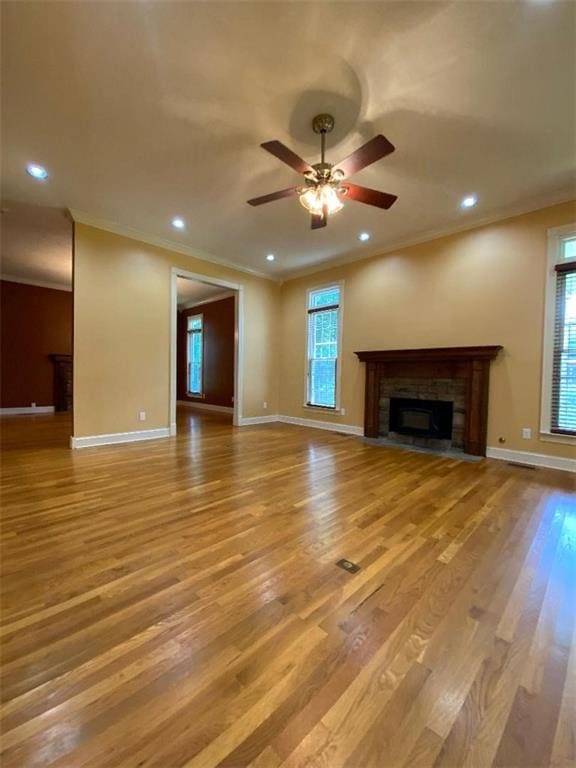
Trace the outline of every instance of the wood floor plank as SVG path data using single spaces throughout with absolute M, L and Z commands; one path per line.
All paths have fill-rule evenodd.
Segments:
M 0 730 L 2 765 L 8 768 L 281 768 L 489 768 L 567 768 L 575 764 L 576 748 L 576 485 L 574 475 L 546 470 L 532 471 L 488 460 L 474 463 L 368 445 L 353 437 L 279 424 L 233 428 L 227 416 L 181 411 L 177 438 L 71 452 L 67 414 L 2 418 L 2 490 L 0 651 L 2 659 Z M 354 575 L 335 567 L 341 557 L 361 565 Z

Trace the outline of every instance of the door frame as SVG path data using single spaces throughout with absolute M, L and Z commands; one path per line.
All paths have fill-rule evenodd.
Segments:
M 235 292 L 235 332 L 234 355 L 234 395 L 233 422 L 235 426 L 239 426 L 242 419 L 243 401 L 244 327 L 244 288 L 241 284 L 192 272 L 173 266 L 171 272 L 170 365 L 170 435 L 176 435 L 177 376 L 177 278 L 180 277 L 211 285 L 215 285 Z

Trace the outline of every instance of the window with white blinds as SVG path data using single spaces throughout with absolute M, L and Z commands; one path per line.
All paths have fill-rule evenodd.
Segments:
M 551 432 L 576 436 L 576 237 L 562 238 L 559 261 L 555 264 L 556 289 L 555 294 L 553 356 L 551 395 Z
M 308 357 L 307 380 L 307 405 L 335 409 L 337 405 L 337 391 L 339 344 L 341 287 L 337 285 L 310 291 L 308 295 L 308 306 L 307 351 Z

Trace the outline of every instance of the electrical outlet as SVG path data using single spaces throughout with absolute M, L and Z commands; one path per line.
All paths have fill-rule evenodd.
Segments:
M 139 411 L 138 417 L 140 421 L 145 421 L 146 419 L 146 412 L 144 411 Z
M 263 404 L 263 409 L 267 409 L 268 406 L 267 401 L 264 401 Z
M 523 428 L 522 431 L 522 438 L 525 439 L 531 439 L 532 437 L 532 432 L 531 428 Z
M 341 415 L 344 416 L 346 415 L 346 410 L 345 408 L 341 408 L 340 411 Z

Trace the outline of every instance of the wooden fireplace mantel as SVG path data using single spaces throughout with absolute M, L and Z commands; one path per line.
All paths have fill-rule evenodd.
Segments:
M 466 412 L 464 438 L 464 451 L 473 455 L 485 455 L 486 443 L 490 362 L 498 355 L 502 345 L 482 346 L 361 351 L 355 353 L 361 362 L 367 363 L 365 393 L 365 418 L 364 433 L 366 437 L 378 437 L 379 427 L 379 405 L 380 381 L 385 378 L 449 378 L 464 379 L 466 383 Z

